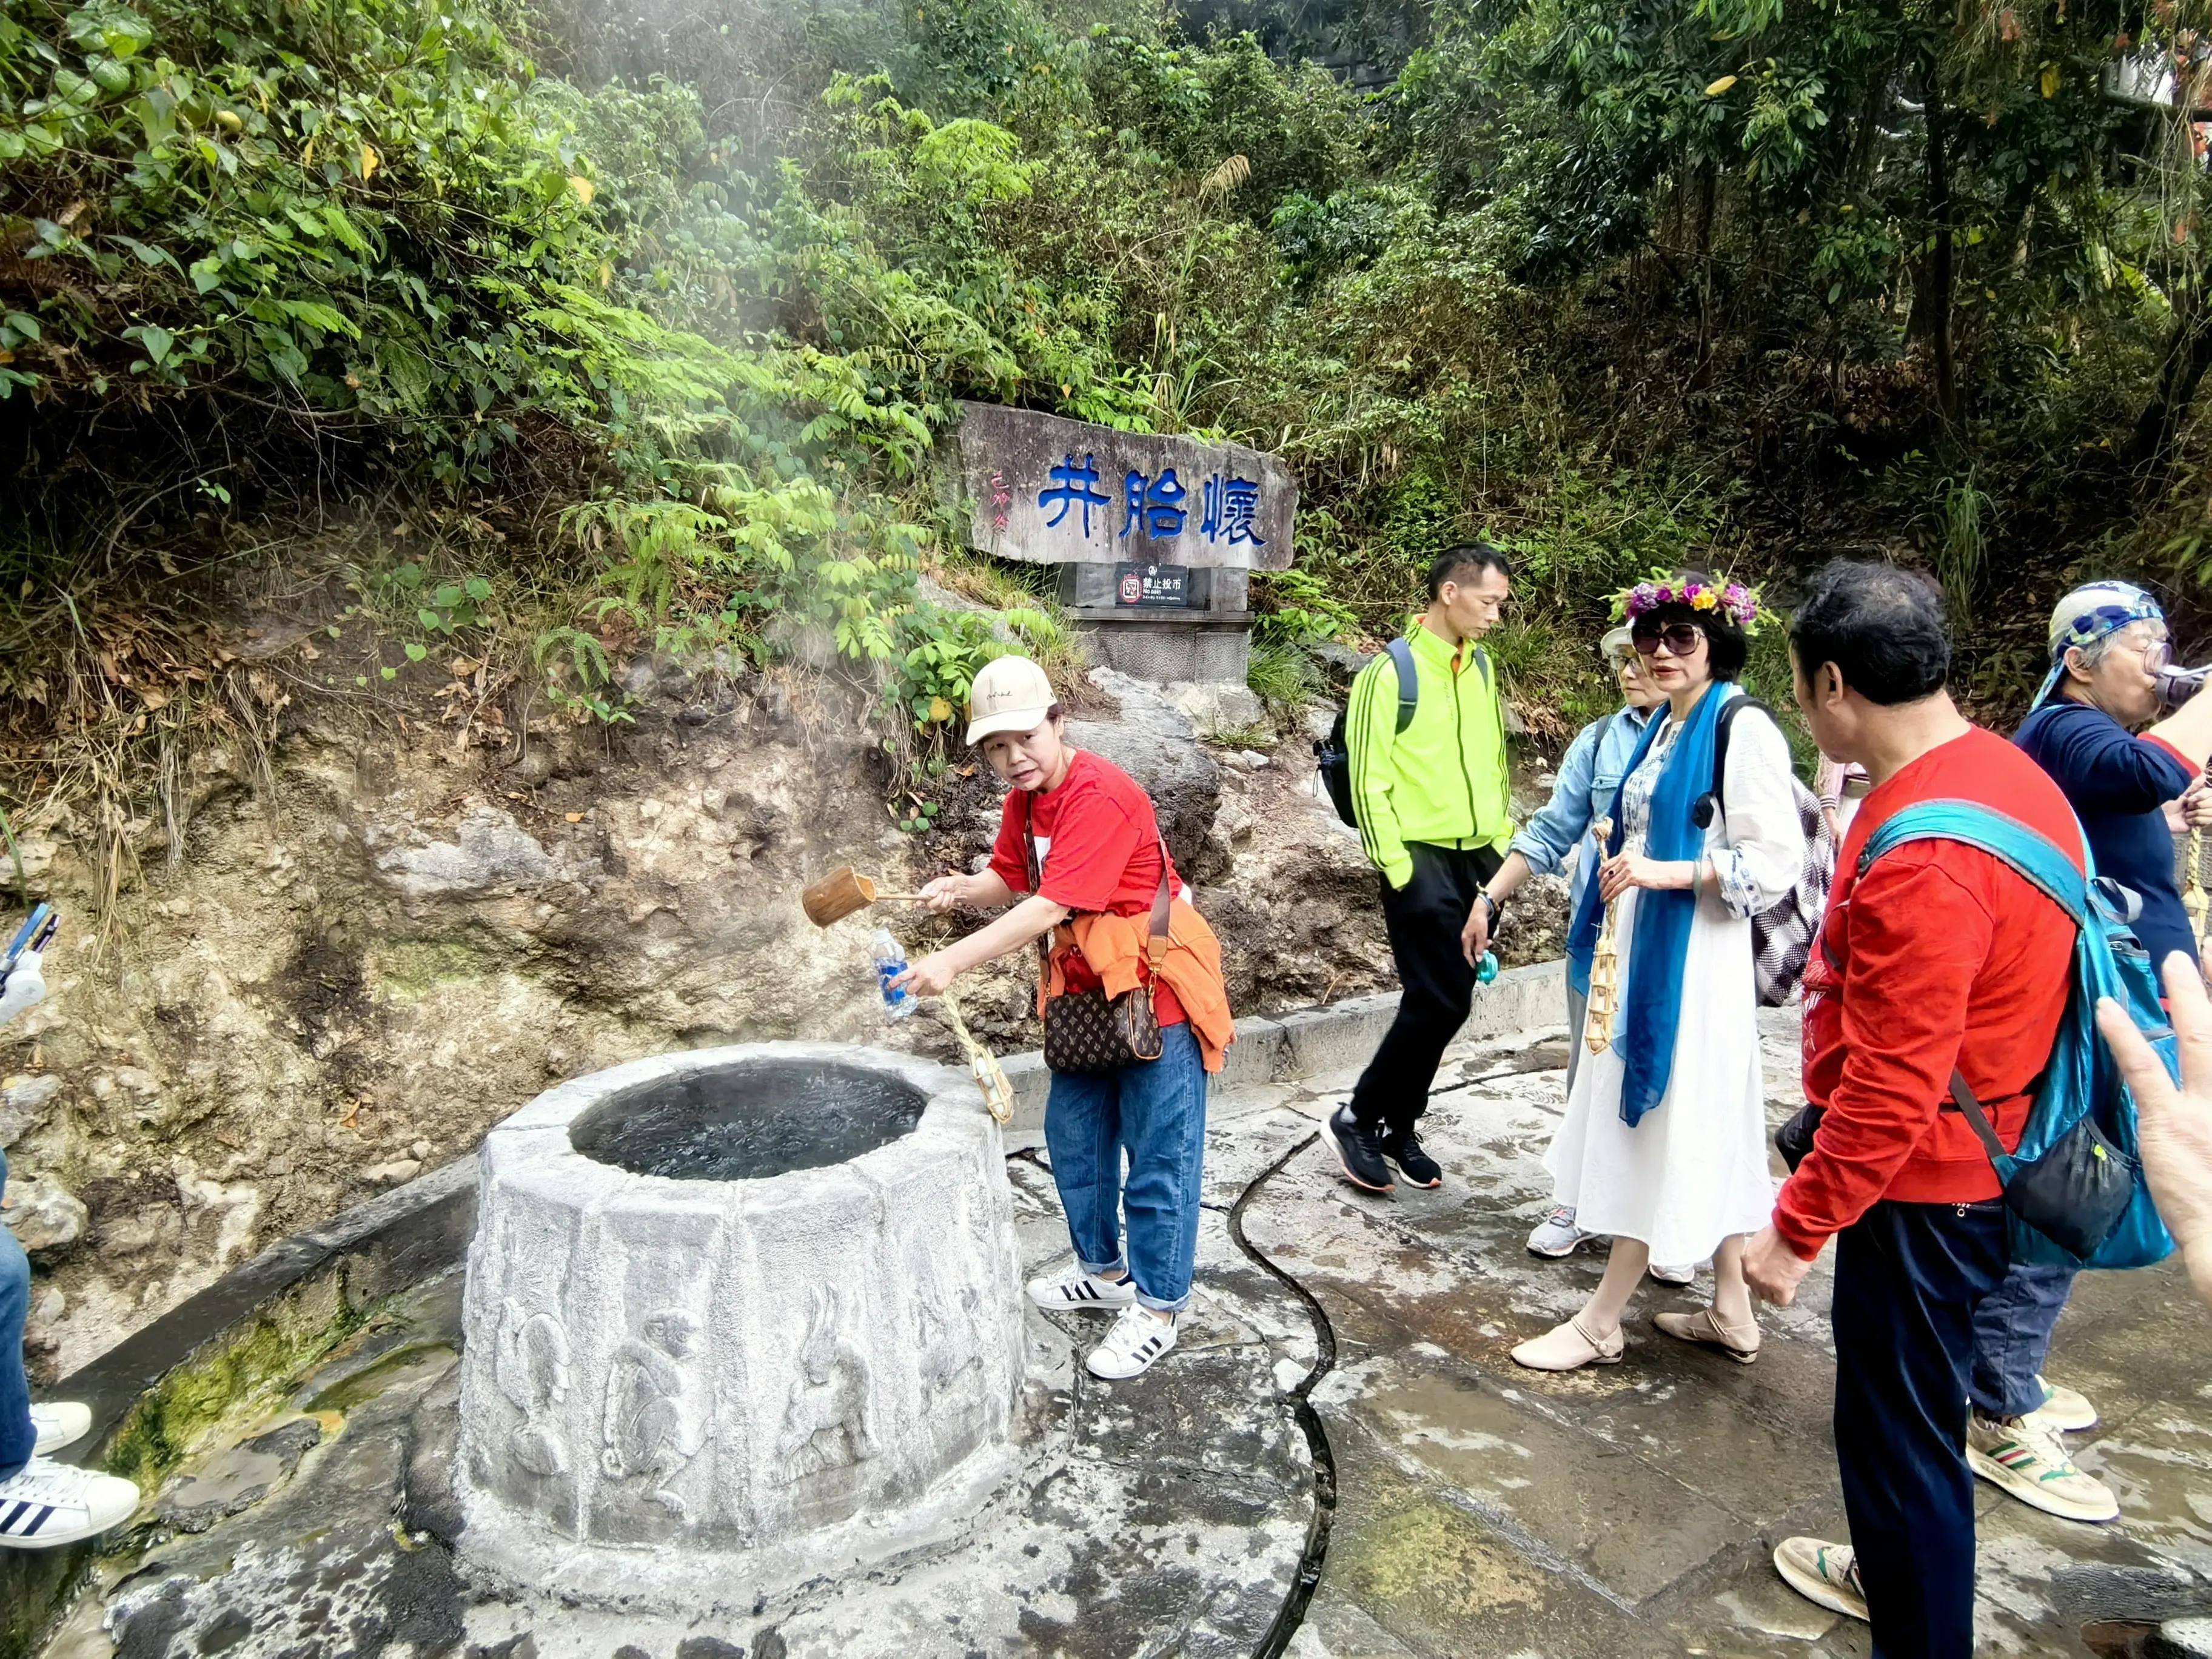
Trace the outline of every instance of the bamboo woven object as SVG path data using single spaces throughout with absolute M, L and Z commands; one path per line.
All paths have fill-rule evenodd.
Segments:
M 840 866 L 803 890 L 800 902 L 808 919 L 818 927 L 826 927 L 878 902 L 918 902 L 920 894 L 881 892 L 873 879 L 857 874 L 852 866 Z
M 1618 1004 L 1619 983 L 1619 956 L 1616 939 L 1618 902 L 1607 901 L 1601 932 L 1593 956 L 1583 1037 L 1587 1050 L 1594 1055 L 1608 1048 Z M 1600 848 L 1609 841 L 1613 827 L 1611 819 L 1600 819 L 1593 827 Z M 1597 871 L 1592 871 L 1591 880 L 1599 879 Z
M 2192 937 L 2198 942 L 2201 950 L 2205 940 L 2207 912 L 2212 904 L 2209 904 L 2203 878 L 2203 831 L 2197 828 L 2191 828 L 2189 833 L 2187 860 L 2188 878 L 2185 896 L 2185 908 L 2190 921 Z
M 953 1035 L 969 1060 L 972 1072 L 992 1116 L 1002 1126 L 1011 1121 L 1014 1103 L 1011 1084 L 994 1054 L 969 1030 L 953 994 L 948 989 L 939 998 Z

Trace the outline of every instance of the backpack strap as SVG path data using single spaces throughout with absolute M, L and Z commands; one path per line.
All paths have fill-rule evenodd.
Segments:
M 2003 1161 L 2010 1156 L 2004 1148 L 1991 1121 L 1960 1071 L 1954 1068 L 1950 1079 L 1950 1095 L 1956 1109 L 1966 1116 L 1971 1127 L 1995 1166 L 2000 1170 L 2004 1168 Z
M 1692 805 L 1692 820 L 1700 830 L 1711 827 L 1717 811 L 1725 814 L 1723 789 L 1730 731 L 1736 716 L 1747 708 L 1755 708 L 1774 720 L 1771 707 L 1747 692 L 1728 698 L 1717 712 L 1715 723 L 1713 768 L 1710 789 Z
M 1417 670 L 1409 640 L 1402 635 L 1390 641 L 1386 649 L 1395 665 L 1398 682 L 1399 699 L 1395 730 L 1401 734 L 1410 726 L 1416 710 L 1419 690 Z
M 1929 799 L 1906 807 L 1883 822 L 1869 838 L 1859 860 L 1859 877 L 1881 855 L 1908 842 L 1929 839 L 1951 840 L 1972 846 L 2001 860 L 2058 904 L 2079 928 L 2086 924 L 2094 863 L 2085 848 L 2084 859 L 2090 866 L 2087 876 L 2054 842 L 2009 815 L 1978 803 L 1959 799 Z
M 1880 856 L 1906 842 L 1933 839 L 1950 840 L 1972 846 L 2001 860 L 2061 906 L 2079 929 L 2085 927 L 2090 884 L 2062 850 L 2047 837 L 2010 816 L 1974 802 L 1954 799 L 1936 799 L 1917 803 L 1893 815 L 1874 831 L 1862 854 L 1857 872 L 1861 878 Z M 1966 1118 L 1985 1152 L 2002 1170 L 2007 1154 L 1991 1121 L 1960 1071 L 1954 1068 L 1949 1085 L 1951 1101 Z

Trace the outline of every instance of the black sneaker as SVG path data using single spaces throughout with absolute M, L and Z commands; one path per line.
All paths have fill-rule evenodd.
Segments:
M 1407 1182 L 1422 1188 L 1433 1189 L 1441 1186 L 1443 1173 L 1437 1162 L 1424 1151 L 1412 1126 L 1397 1134 L 1381 1139 L 1381 1150 L 1384 1157 L 1395 1164 Z
M 1382 1155 L 1381 1135 L 1358 1122 L 1348 1104 L 1341 1106 L 1322 1124 L 1321 1134 L 1338 1158 L 1346 1180 L 1362 1189 L 1379 1194 L 1390 1194 L 1395 1187 Z

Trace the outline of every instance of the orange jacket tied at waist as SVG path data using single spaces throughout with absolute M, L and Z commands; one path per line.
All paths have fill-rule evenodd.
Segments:
M 1189 902 L 1178 897 L 1170 902 L 1167 947 L 1155 970 L 1182 1003 L 1201 1050 L 1206 1072 L 1221 1071 L 1227 1048 L 1237 1038 L 1222 969 L 1219 940 L 1204 919 Z M 1049 969 L 1040 987 L 1038 1007 L 1042 1018 L 1047 1000 L 1064 993 L 1063 962 L 1069 951 L 1079 951 L 1112 999 L 1139 987 L 1151 923 L 1150 915 L 1126 917 L 1100 913 L 1082 913 L 1053 933 Z

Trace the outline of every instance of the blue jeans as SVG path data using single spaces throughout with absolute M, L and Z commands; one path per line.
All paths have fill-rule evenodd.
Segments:
M 22 1342 L 29 1306 L 29 1267 L 25 1254 L 11 1231 L 0 1222 L 0 1481 L 12 1477 L 32 1458 L 37 1439 L 30 1419 L 27 1381 L 22 1361 Z M 0 1153 L 0 1189 L 4 1189 L 8 1169 L 5 1153 Z
M 1838 1235 L 1831 1316 L 1837 1351 L 1834 1420 L 1836 1449 L 1850 1533 L 1868 1600 L 1875 1659 L 1972 1659 L 1976 1553 L 1973 1477 L 1965 1457 L 1966 1377 L 1973 1359 L 1977 1309 L 1996 1294 L 2007 1268 L 2006 1220 L 1996 1201 L 1966 1206 L 1883 1200 Z
M 2076 1273 L 2073 1268 L 2014 1263 L 1998 1289 L 1980 1304 L 1975 1319 L 1975 1355 L 1967 1392 L 1973 1404 L 1986 1414 L 2002 1417 L 2022 1417 L 2043 1406 L 2045 1390 L 2039 1376 L 2045 1364 L 2055 1324 L 2067 1303 Z
M 1161 1058 L 1101 1075 L 1052 1074 L 1044 1127 L 1054 1174 L 1078 1262 L 1094 1275 L 1128 1273 L 1139 1303 L 1156 1311 L 1177 1312 L 1188 1303 L 1201 1193 L 1206 1081 L 1199 1044 L 1188 1023 L 1164 1028 Z M 1121 1242 L 1121 1222 L 1127 1212 L 1127 1255 Z

